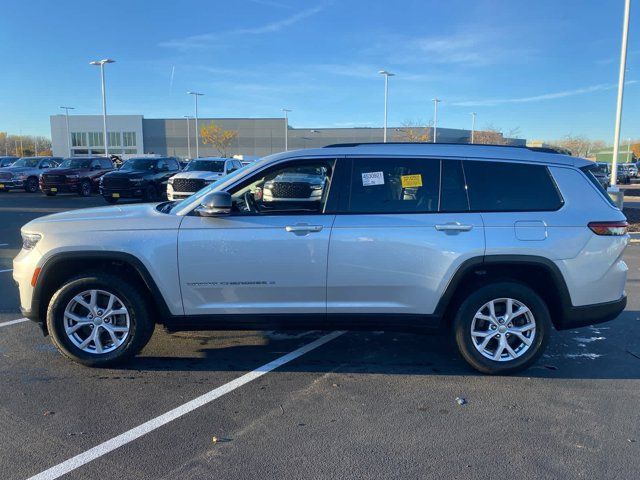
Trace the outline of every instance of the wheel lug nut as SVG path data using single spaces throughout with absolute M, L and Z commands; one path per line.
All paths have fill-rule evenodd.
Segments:
M 502 335 L 498 334 L 497 333 L 496 338 L 500 338 L 501 336 Z

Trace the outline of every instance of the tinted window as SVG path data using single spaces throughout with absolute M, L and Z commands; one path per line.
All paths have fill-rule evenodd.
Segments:
M 601 181 L 607 184 L 609 182 L 608 178 L 602 179 L 603 172 L 600 166 L 595 164 L 581 168 L 589 180 L 600 192 L 610 204 L 616 207 L 616 205 L 608 194 L 604 186 Z M 599 181 L 598 176 L 603 180 Z
M 464 168 L 471 210 L 491 212 L 502 211 L 548 211 L 557 210 L 562 204 L 562 199 L 546 166 L 539 165 L 523 164 L 503 162 L 465 161 Z
M 443 160 L 442 165 L 441 192 L 440 211 L 445 212 L 457 212 L 469 210 L 469 206 L 466 189 L 464 174 L 462 167 L 462 162 L 457 160 Z
M 113 168 L 113 164 L 111 160 L 104 158 L 106 159 L 101 159 L 100 161 L 103 169 L 109 169 Z
M 399 159 L 395 158 L 377 159 L 363 159 L 355 158 L 353 162 L 350 197 L 348 211 L 358 213 L 399 213 L 434 212 L 438 210 L 440 172 L 440 161 L 431 159 Z

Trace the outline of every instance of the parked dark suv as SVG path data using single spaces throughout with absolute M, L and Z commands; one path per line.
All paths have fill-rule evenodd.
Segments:
M 149 201 L 153 201 L 165 195 L 168 179 L 179 171 L 180 167 L 176 157 L 164 157 L 162 158 L 132 158 L 126 161 L 119 170 L 107 174 L 102 177 L 100 183 L 100 192 L 106 201 L 111 204 L 115 203 L 121 198 L 139 198 Z
M 114 169 L 111 160 L 105 157 L 93 157 L 91 158 L 67 158 L 61 163 L 59 167 L 51 169 L 41 175 L 39 181 L 40 189 L 48 196 L 53 196 L 59 193 L 77 193 L 81 196 L 90 196 L 92 192 L 97 192 L 100 178 L 105 174 Z

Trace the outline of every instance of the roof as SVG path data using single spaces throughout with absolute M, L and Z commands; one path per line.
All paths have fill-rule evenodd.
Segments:
M 579 167 L 593 164 L 589 160 L 556 152 L 551 149 L 529 147 L 494 145 L 472 144 L 419 143 L 353 143 L 332 145 L 322 148 L 291 151 L 277 154 L 278 157 L 322 156 L 333 155 L 339 156 L 346 155 L 353 155 L 362 156 L 373 155 L 377 156 L 384 155 L 396 156 L 405 155 L 415 156 L 422 155 L 429 156 L 458 158 L 462 157 L 479 159 L 510 160 L 574 166 Z

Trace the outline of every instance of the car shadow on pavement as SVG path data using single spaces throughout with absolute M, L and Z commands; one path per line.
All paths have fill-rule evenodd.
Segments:
M 382 332 L 349 332 L 342 336 L 292 362 L 280 367 L 278 371 L 315 372 L 337 371 L 342 373 L 429 376 L 475 376 L 480 374 L 467 365 L 448 336 Z M 139 356 L 126 365 L 125 369 L 156 371 L 235 371 L 241 373 L 252 370 L 312 341 L 326 332 L 195 332 L 170 335 L 158 329 L 150 346 Z M 529 369 L 511 376 L 522 377 L 577 379 L 640 379 L 640 312 L 625 312 L 618 320 L 610 323 L 569 331 L 555 332 L 544 355 Z M 176 341 L 181 342 L 180 349 L 170 347 Z M 181 359 L 173 355 L 179 350 Z

